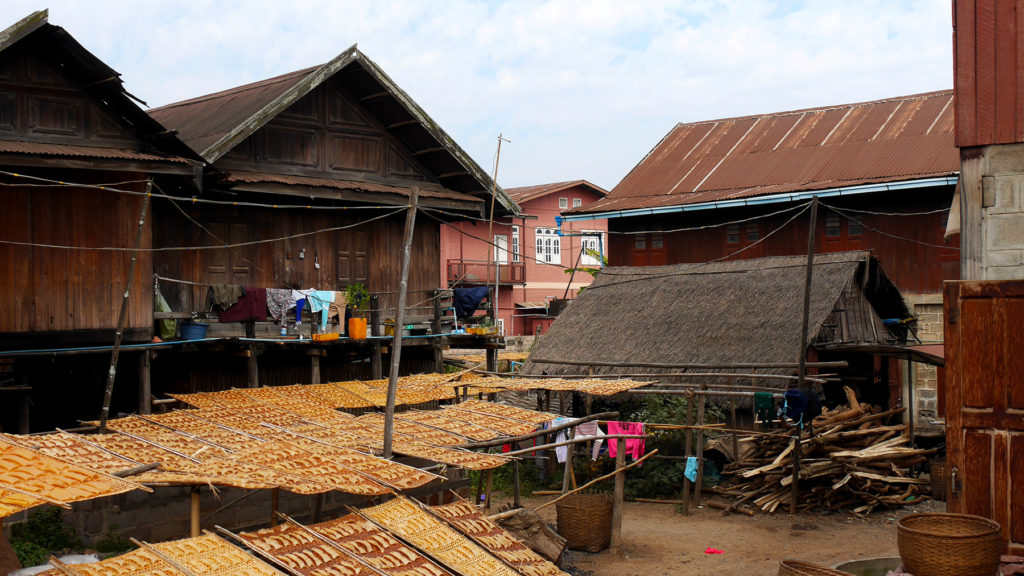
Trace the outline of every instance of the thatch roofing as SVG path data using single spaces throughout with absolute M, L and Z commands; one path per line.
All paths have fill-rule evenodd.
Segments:
M 740 261 L 648 267 L 610 267 L 601 272 L 592 284 L 555 320 L 547 334 L 538 340 L 522 371 L 523 375 L 556 374 L 577 374 L 588 371 L 585 367 L 533 362 L 537 359 L 577 361 L 685 363 L 705 364 L 732 363 L 797 362 L 802 317 L 806 256 L 784 256 Z M 911 316 L 899 293 L 867 251 L 815 255 L 810 304 L 808 345 L 859 342 L 893 342 L 882 324 L 882 318 L 906 319 Z M 594 367 L 595 374 L 680 372 L 666 369 Z M 841 330 L 836 327 L 837 314 L 843 314 Z

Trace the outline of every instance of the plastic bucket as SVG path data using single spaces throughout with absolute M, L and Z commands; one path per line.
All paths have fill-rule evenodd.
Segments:
M 196 340 L 205 338 L 208 326 L 208 324 L 199 322 L 192 322 L 188 323 L 181 324 L 181 338 L 185 340 Z
M 357 318 L 353 317 L 348 319 L 348 337 L 351 339 L 358 340 L 365 339 L 367 335 L 367 320 L 364 318 Z

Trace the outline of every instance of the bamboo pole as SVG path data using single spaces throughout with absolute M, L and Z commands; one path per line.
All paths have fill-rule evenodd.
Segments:
M 696 447 L 697 469 L 697 478 L 694 489 L 694 500 L 699 508 L 700 504 L 703 480 L 704 464 L 703 451 L 705 439 L 703 428 L 705 419 L 706 405 L 706 397 L 703 395 L 699 395 L 698 400 L 697 423 L 698 427 L 696 431 L 697 438 Z
M 638 465 L 650 457 L 658 453 L 658 449 L 654 449 L 632 463 L 621 468 L 593 480 L 581 486 L 535 508 L 536 512 L 559 501 L 564 498 L 583 490 L 597 483 L 610 477 L 618 475 L 625 471 Z
M 577 419 L 570 423 L 564 424 L 522 435 L 497 439 L 493 440 L 461 444 L 456 447 L 471 449 L 480 448 L 486 448 L 528 440 L 560 431 L 567 428 L 575 427 L 583 423 L 595 420 L 605 420 L 618 417 L 619 413 L 615 411 L 611 411 L 591 415 Z
M 687 395 L 687 403 L 685 420 L 686 422 L 685 447 L 685 456 L 688 462 L 692 454 L 692 447 L 691 443 L 692 437 L 692 431 L 691 426 L 693 421 L 694 403 L 695 396 L 692 393 Z M 690 481 L 684 474 L 683 482 L 682 511 L 683 515 L 689 515 L 689 510 L 690 494 L 691 490 Z
M 400 364 L 403 330 L 404 332 L 405 309 L 407 294 L 410 258 L 414 232 L 419 190 L 417 186 L 412 186 L 410 201 L 406 219 L 404 247 L 398 298 L 398 307 L 396 311 L 393 337 L 391 370 L 389 374 L 385 412 L 385 421 L 383 455 L 384 459 L 392 459 L 393 432 L 397 385 Z
M 610 548 L 612 554 L 617 554 L 621 545 L 621 536 L 622 514 L 624 491 L 624 474 L 618 474 L 615 478 L 612 517 Z M 621 437 L 616 440 L 616 471 L 623 470 L 625 463 L 625 446 L 626 440 Z
M 575 438 L 568 440 L 535 446 L 529 448 L 503 453 L 502 456 L 511 457 L 533 452 L 547 450 L 562 446 L 589 442 L 596 439 L 595 437 L 589 437 L 585 438 Z M 599 437 L 599 439 L 606 440 L 610 440 L 619 438 L 628 439 L 647 439 L 652 437 L 652 435 L 607 435 Z
M 279 488 L 274 487 L 271 491 L 271 526 L 273 527 L 277 525 L 278 521 L 279 497 Z
M 521 508 L 521 497 L 519 460 L 513 460 L 513 504 L 515 508 Z
M 486 490 L 484 508 L 485 515 L 489 513 L 491 509 L 492 494 L 493 486 L 493 477 L 494 469 L 493 468 L 486 470 Z
M 573 463 L 573 444 L 566 444 L 566 453 L 563 472 L 562 492 L 564 493 L 569 490 L 570 479 L 572 475 Z M 569 431 L 569 440 L 575 439 L 575 428 Z
M 116 329 L 108 374 L 100 417 L 100 433 L 105 433 L 116 376 L 120 349 L 128 311 L 129 300 L 135 272 L 138 252 L 132 251 L 130 257 L 128 271 Z M 141 245 L 152 188 L 152 181 L 148 181 L 146 187 L 146 193 L 143 197 L 143 201 L 138 223 L 137 233 L 134 246 L 137 251 Z

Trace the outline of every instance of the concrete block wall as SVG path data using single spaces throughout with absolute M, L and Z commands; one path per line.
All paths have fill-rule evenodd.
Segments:
M 1024 174 L 1001 174 L 982 177 L 984 217 L 983 231 L 985 252 L 983 259 L 986 279 L 998 280 L 1024 278 Z
M 914 428 L 921 433 L 941 432 L 944 426 L 938 416 L 938 386 L 937 371 L 935 367 L 919 363 L 911 363 L 910 368 L 913 372 L 913 386 Z M 943 303 L 941 294 L 924 294 L 922 295 L 906 295 L 905 299 L 917 319 L 917 335 L 923 344 L 943 343 L 944 331 Z

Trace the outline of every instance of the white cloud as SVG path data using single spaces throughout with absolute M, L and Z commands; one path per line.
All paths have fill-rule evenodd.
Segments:
M 499 181 L 508 187 L 582 178 L 612 188 L 676 123 L 868 100 L 947 88 L 952 86 L 951 10 L 948 1 L 927 0 L 887 1 L 652 0 L 641 2 L 562 0 L 483 1 L 353 0 L 322 2 L 307 0 L 92 2 L 51 0 L 50 22 L 65 28 L 87 48 L 124 75 L 127 89 L 155 106 L 323 63 L 356 42 L 489 172 L 499 131 L 513 142 L 503 147 Z M 7 0 L 5 13 L 16 19 L 39 7 L 28 0 Z

